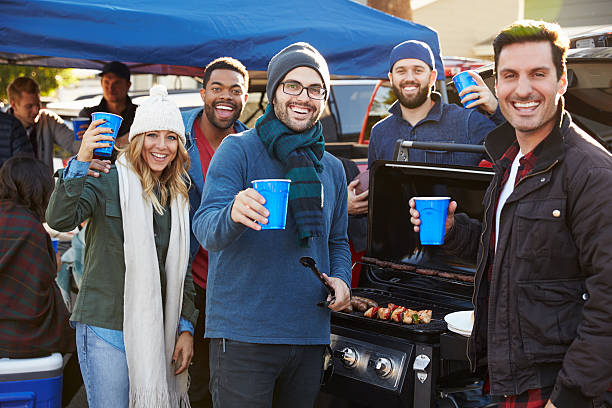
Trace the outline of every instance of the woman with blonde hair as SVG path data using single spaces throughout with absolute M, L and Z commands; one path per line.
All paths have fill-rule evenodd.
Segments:
M 99 178 L 87 177 L 87 170 L 95 148 L 109 146 L 110 128 L 98 127 L 104 120 L 94 121 L 86 131 L 77 157 L 71 161 L 58 180 L 47 210 L 47 222 L 54 229 L 67 232 L 89 218 L 86 235 L 85 266 L 81 286 L 71 319 L 76 329 L 78 355 L 90 407 L 170 407 L 189 406 L 187 370 L 193 354 L 193 329 L 198 315 L 193 303 L 194 291 L 189 265 L 188 176 L 189 157 L 185 149 L 185 131 L 179 108 L 167 98 L 165 86 L 153 86 L 148 99 L 138 107 L 129 136 L 130 144 L 120 152 L 118 159 L 107 174 L 101 174 Z

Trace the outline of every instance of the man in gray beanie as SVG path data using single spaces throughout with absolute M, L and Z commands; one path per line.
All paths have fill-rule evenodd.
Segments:
M 315 48 L 305 43 L 296 43 L 285 48 L 271 59 L 268 69 L 268 107 L 252 129 L 225 138 L 215 153 L 208 169 L 200 206 L 193 218 L 192 230 L 202 246 L 209 251 L 205 337 L 210 338 L 211 390 L 215 407 L 312 407 L 319 390 L 323 367 L 324 351 L 330 337 L 330 311 L 342 310 L 348 305 L 351 276 L 350 254 L 347 236 L 347 195 L 345 173 L 341 162 L 325 151 L 320 116 L 327 99 L 330 79 L 326 61 Z M 291 179 L 285 228 L 267 229 L 268 217 L 281 209 L 267 202 L 260 193 L 251 187 L 251 182 L 263 179 Z M 329 293 L 314 274 L 299 263 L 303 256 L 313 257 L 334 292 Z

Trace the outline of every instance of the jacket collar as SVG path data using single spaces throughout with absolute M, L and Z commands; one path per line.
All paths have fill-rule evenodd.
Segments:
M 123 111 L 121 112 L 121 116 L 124 116 L 132 106 L 136 107 L 136 106 L 132 101 L 129 95 L 126 95 L 126 105 Z M 108 104 L 107 101 L 103 96 L 97 108 L 101 110 L 98 111 L 108 111 L 107 106 L 108 108 Z
M 538 149 L 537 162 L 532 172 L 539 171 L 551 165 L 555 160 L 559 160 L 564 156 L 565 152 L 564 137 L 572 121 L 569 113 L 564 110 L 564 99 L 562 96 L 556 114 L 555 125 L 549 134 L 535 149 Z M 487 152 L 496 164 L 510 146 L 516 139 L 515 128 L 507 121 L 490 132 L 485 139 L 484 145 Z
M 437 92 L 431 92 L 431 98 L 435 103 L 430 110 L 425 118 L 421 120 L 418 124 L 427 121 L 433 121 L 438 122 L 441 120 L 443 111 L 443 104 L 441 100 L 441 95 Z M 403 119 L 399 100 L 396 100 L 388 110 L 391 114 L 395 115 L 398 119 L 402 120 L 407 123 L 409 123 Z
M 36 124 L 37 124 L 40 117 L 40 112 L 39 114 L 36 118 L 34 123 L 25 129 L 27 135 L 30 136 L 32 131 L 36 128 Z M 11 106 L 6 112 L 12 116 L 23 126 L 23 125 L 19 119 L 14 115 L 14 110 Z

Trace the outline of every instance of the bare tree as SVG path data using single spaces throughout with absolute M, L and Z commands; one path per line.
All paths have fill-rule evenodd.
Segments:
M 406 20 L 412 21 L 413 19 L 412 13 L 411 4 L 410 0 L 367 0 L 367 5 L 371 7 L 389 14 Z

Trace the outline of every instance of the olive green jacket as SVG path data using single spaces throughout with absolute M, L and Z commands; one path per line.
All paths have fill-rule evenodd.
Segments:
M 113 164 L 108 174 L 101 173 L 99 178 L 85 176 L 64 180 L 61 174 L 51 197 L 46 214 L 46 221 L 51 228 L 60 231 L 71 231 L 85 220 L 89 219 L 85 235 L 85 254 L 83 278 L 71 320 L 90 325 L 116 330 L 122 330 L 123 320 L 123 302 L 125 267 L 123 245 L 123 228 L 119 194 L 118 173 Z M 170 233 L 170 212 L 168 204 L 164 213 L 160 215 L 153 211 L 154 229 L 162 292 L 162 297 L 165 293 L 165 263 Z M 191 322 L 195 328 L 198 312 L 194 304 L 195 291 L 190 267 L 185 278 L 181 316 Z

